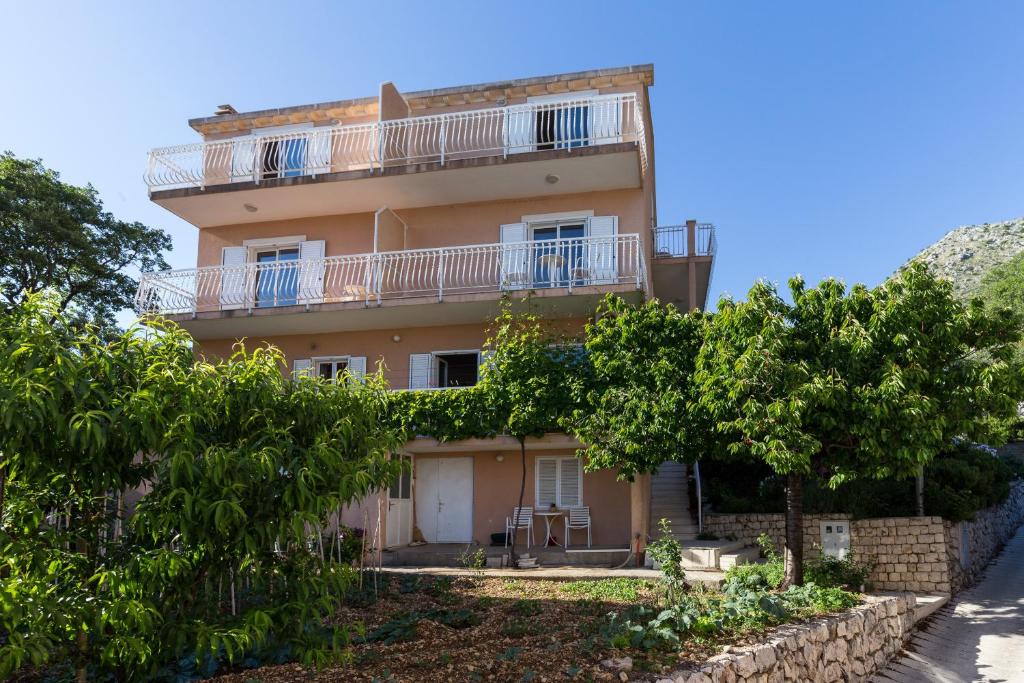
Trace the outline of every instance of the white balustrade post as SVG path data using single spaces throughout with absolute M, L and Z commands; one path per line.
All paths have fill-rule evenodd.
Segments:
M 444 287 L 444 276 L 446 261 L 446 253 L 443 249 L 439 254 L 438 265 L 438 302 L 443 301 Z
M 442 119 L 440 130 L 440 163 L 443 167 L 445 164 L 446 145 L 447 123 L 447 119 Z

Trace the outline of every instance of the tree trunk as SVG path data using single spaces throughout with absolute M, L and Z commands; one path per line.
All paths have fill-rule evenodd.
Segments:
M 525 442 L 524 438 L 519 440 L 521 451 L 521 486 L 519 494 L 517 508 L 521 509 L 523 505 L 523 500 L 525 491 L 526 477 L 526 463 Z M 513 514 L 513 522 L 512 539 L 509 557 L 510 557 L 510 566 L 518 568 L 518 557 L 516 553 L 516 539 L 519 526 L 519 516 L 514 509 Z
M 0 466 L 0 529 L 2 526 L 4 512 L 5 491 L 7 468 L 6 463 L 2 463 Z
M 785 570 L 784 586 L 803 585 L 803 477 L 799 474 L 789 474 L 787 478 L 786 491 L 786 510 L 785 517 L 786 545 L 784 554 Z
M 88 634 L 83 630 L 79 630 L 76 635 L 76 642 L 79 653 L 78 654 L 80 663 L 76 668 L 76 675 L 75 677 L 76 683 L 87 683 L 88 678 L 87 675 L 88 647 Z
M 915 479 L 916 509 L 916 516 L 925 516 L 924 485 L 924 471 L 923 466 L 919 469 Z

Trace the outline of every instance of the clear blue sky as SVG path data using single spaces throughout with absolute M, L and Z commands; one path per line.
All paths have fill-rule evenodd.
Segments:
M 3 105 L 0 109 L 0 148 L 42 159 L 73 183 L 93 182 L 114 214 L 169 230 L 176 246 L 169 259 L 174 267 L 194 266 L 196 230 L 148 201 L 142 178 L 148 148 L 195 140 L 185 120 L 210 113 L 222 102 L 246 110 L 373 95 L 382 80 L 412 90 L 646 62 L 654 62 L 653 112 L 655 121 L 659 218 L 664 225 L 692 218 L 717 223 L 721 248 L 712 293 L 744 294 L 756 277 L 782 282 L 796 272 L 813 281 L 831 275 L 875 285 L 913 254 L 955 226 L 1024 216 L 1024 2 L 728 2 L 604 3 L 376 2 L 372 3 L 196 2 L 5 2 L 0 7 L 4 25 Z

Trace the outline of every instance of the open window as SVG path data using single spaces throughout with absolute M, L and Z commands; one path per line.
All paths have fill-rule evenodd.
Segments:
M 320 357 L 309 359 L 297 359 L 293 361 L 293 376 L 297 378 L 301 376 L 309 376 L 318 378 L 327 382 L 336 383 L 341 379 L 347 376 L 356 381 L 362 381 L 365 376 L 366 368 L 366 356 L 335 356 L 333 357 Z
M 410 389 L 437 389 L 470 387 L 476 385 L 479 379 L 480 359 L 480 352 L 476 350 L 459 350 L 410 355 Z

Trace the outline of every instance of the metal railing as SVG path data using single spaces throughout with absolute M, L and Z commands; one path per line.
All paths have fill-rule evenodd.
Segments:
M 496 156 L 550 149 L 564 149 L 620 142 L 637 142 L 644 171 L 647 167 L 646 141 L 642 106 L 635 93 L 586 97 L 431 115 L 353 125 L 317 126 L 292 133 L 253 135 L 155 149 L 150 152 L 145 178 L 150 190 L 195 187 L 235 182 L 260 182 L 265 179 L 304 176 L 423 162 L 445 163 L 451 159 Z
M 681 225 L 659 226 L 653 229 L 654 237 L 654 258 L 664 257 L 707 256 L 715 255 L 717 248 L 717 239 L 714 225 L 710 223 L 696 223 L 694 229 L 693 254 L 690 253 L 689 226 L 685 224 Z
M 638 233 L 606 236 L 372 253 L 321 258 L 163 271 L 142 274 L 135 301 L 138 313 L 194 314 L 199 312 L 347 302 L 378 304 L 384 300 L 429 296 L 442 301 L 446 295 L 551 288 L 573 289 L 610 284 L 632 284 L 639 289 L 645 286 L 645 262 Z

